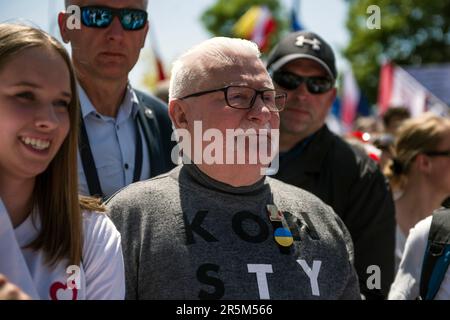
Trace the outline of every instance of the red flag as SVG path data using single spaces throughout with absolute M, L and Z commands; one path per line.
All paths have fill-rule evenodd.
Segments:
M 382 115 L 389 107 L 390 102 L 392 93 L 393 79 L 393 65 L 391 62 L 387 62 L 382 65 L 380 72 L 380 77 L 378 94 L 378 98 L 379 114 Z
M 426 88 L 407 72 L 402 68 L 391 63 L 384 63 L 381 69 L 378 100 L 379 114 L 385 113 L 388 108 L 401 106 L 408 108 L 412 116 L 418 115 L 426 111 L 427 99 L 429 93 Z
M 342 121 L 346 127 L 347 130 L 351 129 L 353 122 L 356 118 L 358 106 L 360 98 L 360 91 L 351 69 L 344 74 L 343 85 L 342 109 L 341 113 L 342 117 Z
M 166 79 L 166 74 L 165 76 L 164 68 L 162 62 L 159 57 L 156 53 L 155 51 L 154 53 L 155 61 L 157 69 L 158 74 L 158 78 L 157 80 L 158 82 L 162 81 Z
M 167 78 L 165 73 L 163 64 L 161 59 L 160 58 L 155 31 L 155 28 L 156 27 L 152 26 L 149 28 L 150 32 L 151 48 L 153 56 L 154 57 L 157 74 L 156 83 L 157 83 L 166 79 Z
M 266 52 L 269 48 L 269 38 L 272 33 L 276 28 L 276 23 L 274 19 L 272 18 L 269 19 L 269 20 L 265 22 L 264 31 L 264 37 L 262 42 L 261 43 L 260 47 L 262 52 Z
M 274 32 L 276 28 L 276 24 L 271 12 L 269 8 L 265 6 L 257 6 L 253 6 L 237 21 L 233 27 L 233 31 L 236 36 L 251 40 L 257 44 L 261 51 L 266 51 L 269 46 L 269 39 L 270 35 Z

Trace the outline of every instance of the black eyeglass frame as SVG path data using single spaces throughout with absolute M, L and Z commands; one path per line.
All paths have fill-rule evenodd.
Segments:
M 79 8 L 82 12 L 87 9 L 97 9 L 106 10 L 110 11 L 112 17 L 110 22 L 106 25 L 102 26 L 94 25 L 86 25 L 86 24 L 83 18 L 83 14 L 81 14 L 81 19 L 80 19 L 84 26 L 92 28 L 98 28 L 103 29 L 109 27 L 112 23 L 116 16 L 119 20 L 123 29 L 127 31 L 136 31 L 140 30 L 144 28 L 148 20 L 148 12 L 142 9 L 132 8 L 114 8 L 106 6 L 83 6 Z M 137 12 L 144 15 L 143 19 L 145 23 L 141 27 L 134 29 L 126 28 L 122 22 L 122 17 L 126 14 L 123 12 L 128 12 L 130 13 Z
M 450 150 L 445 150 L 447 151 L 428 151 L 422 153 L 428 156 L 434 157 L 439 156 L 450 157 Z
M 203 91 L 198 92 L 179 98 L 182 100 L 193 97 L 196 97 L 204 95 L 215 92 L 223 92 L 227 105 L 232 108 L 237 109 L 242 109 L 244 110 L 253 108 L 255 102 L 258 95 L 260 95 L 264 103 L 263 94 L 268 91 L 275 92 L 275 98 L 280 95 L 284 97 L 284 104 L 280 109 L 275 105 L 276 110 L 273 110 L 269 107 L 270 111 L 277 112 L 281 111 L 284 109 L 287 97 L 287 93 L 278 91 L 274 89 L 270 89 L 258 90 L 248 86 L 228 85 L 228 86 L 221 88 Z M 238 88 L 246 88 L 254 90 L 255 93 L 250 102 L 249 107 L 244 108 L 233 106 L 229 103 L 228 96 L 227 92 L 229 88 L 233 88 L 231 87 Z

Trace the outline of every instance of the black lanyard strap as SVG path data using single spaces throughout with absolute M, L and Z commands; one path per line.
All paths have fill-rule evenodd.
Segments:
M 89 141 L 83 117 L 81 115 L 80 126 L 79 150 L 83 168 L 86 178 L 90 195 L 93 196 L 104 198 L 104 195 L 101 186 Z M 142 140 L 139 128 L 138 121 L 136 121 L 135 124 L 136 146 L 135 155 L 135 162 L 133 178 L 133 182 L 139 181 L 141 176 L 143 156 L 143 151 Z
M 143 156 L 143 151 L 142 140 L 139 128 L 138 121 L 135 121 L 135 129 L 136 143 L 135 158 L 135 162 L 133 178 L 133 182 L 136 182 L 140 180 L 142 168 Z
M 98 176 L 89 141 L 84 121 L 81 115 L 80 126 L 81 131 L 80 133 L 79 146 L 79 150 L 81 158 L 83 168 L 86 178 L 90 195 L 103 198 L 103 192 L 102 192 Z

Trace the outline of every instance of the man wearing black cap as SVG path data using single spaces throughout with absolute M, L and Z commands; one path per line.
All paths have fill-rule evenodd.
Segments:
M 369 299 L 386 297 L 394 275 L 394 257 L 395 229 L 394 206 L 391 194 L 385 179 L 374 162 L 358 150 L 354 150 L 340 138 L 329 131 L 325 120 L 336 96 L 335 80 L 337 76 L 334 53 L 329 45 L 319 36 L 311 32 L 300 31 L 288 35 L 273 49 L 268 58 L 267 67 L 277 87 L 288 93 L 285 111 L 280 112 L 280 169 L 275 177 L 281 180 L 312 192 L 332 207 L 342 219 L 351 233 L 355 249 L 355 265 L 360 281 L 361 292 Z

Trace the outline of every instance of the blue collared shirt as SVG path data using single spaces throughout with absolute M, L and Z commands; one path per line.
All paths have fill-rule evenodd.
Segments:
M 82 116 L 85 123 L 87 133 L 102 191 L 105 197 L 109 197 L 117 191 L 127 185 L 133 182 L 135 162 L 136 143 L 135 128 L 136 123 L 135 119 L 139 109 L 138 98 L 129 84 L 127 87 L 125 97 L 121 104 L 116 118 L 105 116 L 98 113 L 85 92 L 79 84 L 78 85 Z M 150 164 L 148 148 L 145 141 L 141 127 L 140 132 L 143 144 L 143 160 L 140 180 L 148 179 L 150 176 Z M 80 153 L 78 151 L 78 162 L 79 192 L 83 195 L 89 195 L 89 191 L 86 178 L 81 161 Z

